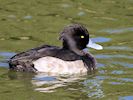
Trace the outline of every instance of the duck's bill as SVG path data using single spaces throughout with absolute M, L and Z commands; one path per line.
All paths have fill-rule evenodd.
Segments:
M 90 40 L 89 41 L 88 45 L 87 43 L 87 47 L 88 47 L 98 50 L 102 50 L 104 48 L 100 45 L 95 43 Z

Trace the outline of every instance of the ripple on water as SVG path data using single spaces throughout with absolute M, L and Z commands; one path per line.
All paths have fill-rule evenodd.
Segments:
M 7 68 L 9 66 L 7 62 L 9 58 L 10 58 L 16 54 L 17 53 L 7 52 L 0 52 L 0 57 L 2 57 L 2 59 L 0 59 L 0 66 L 2 67 L 6 67 Z
M 92 38 L 90 39 L 94 42 L 101 42 L 99 43 L 107 42 L 111 41 L 111 38 L 99 37 L 95 37 L 97 38 Z
M 10 39 L 15 40 L 30 40 L 34 37 L 30 36 L 22 36 L 20 37 L 10 37 Z
M 116 85 L 124 84 L 125 83 L 117 82 L 109 82 L 109 84 Z
M 124 28 L 112 29 L 103 29 L 98 32 L 106 32 L 110 34 L 115 33 L 119 33 L 128 32 L 132 32 L 133 31 L 133 27 L 126 27 L 128 28 Z
M 98 72 L 101 74 L 105 74 L 106 71 L 104 70 L 99 70 Z
M 127 82 L 133 82 L 133 79 L 131 78 L 120 78 L 117 80 L 121 80 Z
M 133 100 L 133 96 L 121 96 L 120 95 L 119 100 Z
M 15 55 L 17 53 L 9 52 L 0 52 L 0 56 L 5 57 L 11 57 Z
M 67 86 L 67 83 L 71 83 L 76 81 L 80 79 L 84 79 L 85 78 L 75 75 L 76 76 L 72 75 L 72 76 L 67 75 L 69 76 L 65 75 L 61 75 L 57 76 L 54 74 L 55 75 L 48 73 L 50 74 L 46 73 L 37 73 L 34 77 L 33 79 L 32 77 L 32 81 L 31 81 L 34 86 L 35 86 L 35 90 L 41 92 L 47 92 L 47 93 L 51 92 L 55 92 L 55 91 L 57 88 Z M 74 91 L 74 88 L 73 89 Z
M 123 51 L 127 50 L 125 51 L 131 51 L 133 49 L 125 46 L 108 46 L 110 47 L 106 47 L 103 49 L 115 50 L 125 50 Z
M 102 55 L 100 54 L 95 56 L 97 57 L 95 58 L 100 59 L 104 59 L 117 58 L 123 58 L 126 59 L 124 58 L 129 59 L 133 59 L 133 56 L 123 55 Z
M 110 73 L 115 74 L 121 75 L 119 74 L 124 74 L 124 71 L 122 70 L 115 70 Z
M 105 67 L 105 64 L 99 63 L 97 63 L 98 68 L 102 68 Z
M 96 76 L 97 79 L 102 80 L 108 79 L 112 80 L 110 79 L 115 80 L 127 82 L 133 82 L 133 79 L 131 78 L 120 78 L 108 76 Z
M 47 77 L 37 77 L 33 78 L 33 80 L 44 81 L 52 81 L 56 80 L 56 78 L 51 76 L 52 77 L 48 76 L 45 76 Z
M 111 77 L 108 76 L 96 76 L 96 79 L 103 80 L 104 80 Z
M 32 19 L 32 16 L 30 15 L 26 15 L 28 16 L 24 16 L 24 19 L 28 19 L 26 20 Z
M 86 13 L 82 11 L 81 11 L 76 15 L 80 16 L 84 16 Z
M 89 79 L 84 81 L 83 83 L 85 87 L 84 92 L 87 92 L 88 93 L 88 97 L 99 98 L 100 98 L 104 97 L 104 93 L 102 87 L 102 85 L 101 85 L 103 81 L 96 78 L 94 79 Z
M 61 7 L 66 8 L 68 8 L 72 6 L 69 4 L 62 4 Z
M 6 17 L 13 19 L 17 18 L 16 17 L 16 15 L 9 15 Z
M 123 62 L 111 62 L 114 64 L 120 65 L 125 67 L 132 68 L 133 68 L 133 64 L 131 64 Z
M 9 64 L 8 66 L 8 63 L 6 63 L 0 62 L 0 68 L 1 66 L 7 68 L 8 68 Z

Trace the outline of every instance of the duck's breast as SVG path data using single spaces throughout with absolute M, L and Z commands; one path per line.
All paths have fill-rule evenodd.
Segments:
M 83 73 L 87 72 L 86 66 L 85 68 L 83 61 L 82 60 L 70 61 L 65 61 L 61 59 L 53 57 L 47 56 L 49 57 L 44 57 L 37 60 L 33 62 L 34 66 L 37 70 L 39 72 L 53 73 L 62 74 L 70 74 L 79 73 Z

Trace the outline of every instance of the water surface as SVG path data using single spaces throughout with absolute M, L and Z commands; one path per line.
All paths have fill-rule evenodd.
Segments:
M 38 1 L 30 0 L 12 0 L 1 0 L 0 7 L 0 59 L 0 97 L 4 100 L 64 100 L 133 100 L 133 38 L 133 4 L 132 0 L 55 0 L 36 0 Z M 43 44 L 48 44 L 52 45 L 61 46 L 61 41 L 58 40 L 58 36 L 63 27 L 72 23 L 80 23 L 85 25 L 89 31 L 91 35 L 92 40 L 104 46 L 104 50 L 98 51 L 91 49 L 88 50 L 96 57 L 98 64 L 97 63 L 98 71 L 94 73 L 90 73 L 89 75 L 75 75 L 67 76 L 69 75 L 61 76 L 49 75 L 42 73 L 35 74 L 31 73 L 12 72 L 8 70 L 8 61 L 11 57 L 17 53 Z

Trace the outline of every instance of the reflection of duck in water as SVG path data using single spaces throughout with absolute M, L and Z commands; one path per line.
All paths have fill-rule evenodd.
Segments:
M 62 48 L 54 46 L 45 45 L 29 50 L 25 52 L 20 53 L 12 57 L 9 62 L 10 68 L 12 70 L 22 71 L 33 72 L 44 72 L 48 73 L 65 74 L 84 73 L 88 71 L 94 70 L 96 67 L 96 62 L 94 58 L 90 53 L 86 52 L 85 48 L 87 47 L 91 47 L 97 49 L 101 49 L 103 48 L 99 45 L 92 43 L 89 39 L 89 34 L 86 28 L 81 25 L 77 24 L 76 24 L 65 27 L 64 29 L 60 34 L 60 41 L 61 39 L 63 43 L 63 47 Z
M 53 92 L 57 92 L 58 94 L 58 90 L 63 89 L 65 91 L 70 91 L 70 93 L 74 92 L 75 91 L 79 93 L 80 95 L 83 94 L 89 96 L 87 97 L 100 98 L 104 97 L 104 93 L 102 87 L 103 80 L 102 80 L 97 77 L 91 77 L 93 78 L 89 77 L 89 79 L 85 74 L 85 76 L 78 74 L 79 75 L 75 74 L 74 75 L 58 76 L 50 76 L 45 73 L 38 73 L 33 77 L 35 78 L 32 78 L 31 82 L 34 86 L 34 90 L 37 91 L 47 93 Z
M 70 75 L 64 76 L 65 75 L 61 76 L 54 76 L 48 75 L 45 73 L 37 73 L 34 78 L 33 77 L 31 82 L 34 86 L 36 91 L 43 92 L 49 92 L 47 93 L 52 92 L 53 92 L 57 90 L 58 88 L 66 86 L 64 87 L 66 87 L 70 84 L 67 83 L 69 83 L 77 82 L 79 80 L 80 81 L 86 79 L 82 76 L 74 75 L 68 76 Z

